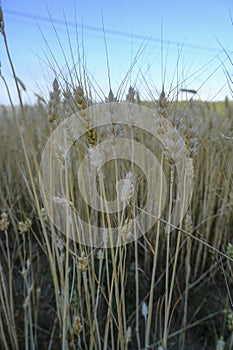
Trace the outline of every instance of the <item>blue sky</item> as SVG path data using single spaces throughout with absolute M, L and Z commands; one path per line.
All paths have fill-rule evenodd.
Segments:
M 122 81 L 133 59 L 142 45 L 147 43 L 132 72 L 129 83 L 136 86 L 144 95 L 148 97 L 148 85 L 154 94 L 159 92 L 164 81 L 166 93 L 178 84 L 180 88 L 186 88 L 198 90 L 197 97 L 203 100 L 222 99 L 230 93 L 222 64 L 225 60 L 225 65 L 230 75 L 233 69 L 226 58 L 226 54 L 222 52 L 219 41 L 229 54 L 233 51 L 233 28 L 230 16 L 230 11 L 233 17 L 233 7 L 232 0 L 180 1 L 157 1 L 147 0 L 141 1 L 81 0 L 49 0 L 45 1 L 25 0 L 18 1 L 12 0 L 1 0 L 4 13 L 5 25 L 10 49 L 18 77 L 23 81 L 27 88 L 27 93 L 24 93 L 24 100 L 29 103 L 34 101 L 34 92 L 46 95 L 50 88 L 54 74 L 47 61 L 51 61 L 50 49 L 60 68 L 65 67 L 65 62 L 51 22 L 48 18 L 52 17 L 64 51 L 70 64 L 71 58 L 64 17 L 68 23 L 70 38 L 74 52 L 77 58 L 75 21 L 78 25 L 80 45 L 84 44 L 85 58 L 89 76 L 95 86 L 99 85 L 104 94 L 108 92 L 109 84 L 104 41 L 102 18 L 104 23 L 110 66 L 110 82 L 114 93 Z M 3 74 L 11 88 L 13 99 L 17 104 L 17 98 L 14 92 L 12 76 L 6 56 L 2 38 L 0 38 L 0 57 Z M 7 96 L 2 82 L 0 82 L 0 104 L 8 104 Z M 161 50 L 161 39 L 163 43 Z

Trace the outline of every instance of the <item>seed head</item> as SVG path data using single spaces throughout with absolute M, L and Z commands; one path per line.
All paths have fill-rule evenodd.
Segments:
M 143 301 L 142 306 L 141 312 L 143 317 L 144 317 L 145 321 L 147 320 L 148 311 L 148 307 L 145 301 Z
M 162 117 L 167 118 L 168 116 L 168 111 L 169 103 L 167 97 L 166 99 L 166 95 L 163 88 L 162 91 L 160 94 L 158 102 L 158 112 Z
M 225 341 L 222 339 L 222 337 L 218 340 L 216 350 L 224 350 L 225 345 Z
M 98 137 L 96 131 L 96 129 L 94 128 L 90 128 L 86 133 L 86 137 L 89 144 L 93 146 L 96 146 L 97 145 L 97 141 Z
M 185 220 L 185 230 L 188 232 L 192 232 L 193 228 L 193 224 L 191 214 L 189 211 L 186 215 Z
M 136 90 L 131 86 L 130 85 L 128 92 L 128 94 L 126 96 L 126 100 L 132 103 L 136 102 L 135 101 Z
M 128 243 L 127 242 L 130 238 L 131 237 L 132 227 L 133 222 L 130 218 L 130 220 L 126 219 L 124 224 L 120 229 L 120 236 L 123 240 L 124 243 Z
M 78 316 L 76 316 L 74 320 L 74 325 L 73 323 L 74 331 L 76 334 L 77 335 L 79 336 L 82 331 L 83 328 L 80 317 Z
M 74 99 L 71 92 L 69 87 L 67 86 L 65 91 L 63 91 L 63 112 L 65 116 L 66 117 L 67 117 L 73 114 L 75 111 L 76 110 L 75 105 Z
M 233 245 L 230 243 L 228 243 L 227 248 L 227 255 L 231 258 L 233 258 Z
M 91 165 L 98 170 L 99 170 L 103 162 L 102 155 L 100 151 L 95 147 L 90 146 L 88 149 L 88 153 Z
M 228 328 L 232 333 L 233 331 L 233 311 L 231 310 L 230 309 L 227 315 L 227 322 Z
M 97 259 L 101 261 L 102 260 L 104 259 L 104 253 L 103 249 L 99 249 L 97 255 Z
M 169 139 L 167 136 L 166 140 L 164 152 L 164 154 L 169 164 L 172 164 L 182 158 L 184 153 L 185 149 L 183 142 L 178 132 L 174 127 L 170 132 L 169 135 Z
M 117 123 L 113 121 L 111 121 L 110 124 L 107 125 L 107 129 L 109 133 L 110 138 L 114 139 L 114 138 L 118 137 L 123 136 L 122 128 L 121 124 Z
M 88 257 L 86 255 L 84 251 L 83 250 L 80 256 L 81 257 L 78 257 L 79 262 L 78 267 L 80 271 L 80 272 L 85 273 L 87 272 L 88 268 Z
M 46 221 L 47 219 L 47 214 L 46 209 L 42 207 L 40 210 L 41 217 L 43 221 Z
M 108 95 L 109 96 L 105 98 L 105 102 L 108 103 L 109 102 L 113 102 L 117 101 L 117 97 L 114 97 L 114 95 L 112 90 L 111 88 Z
M 50 92 L 50 97 L 48 105 L 49 109 L 49 114 L 48 118 L 50 123 L 51 123 L 57 119 L 60 106 L 60 91 L 58 82 L 56 78 L 55 77 L 53 84 L 53 91 Z
M 127 329 L 126 334 L 126 342 L 127 344 L 131 341 L 132 337 L 132 331 L 130 325 Z
M 86 113 L 87 103 L 83 88 L 79 85 L 78 87 L 74 89 L 73 97 L 75 104 L 76 108 L 82 117 L 85 121 L 85 122 L 89 123 L 90 119 L 89 115 L 90 114 Z
M 30 230 L 32 223 L 30 219 L 26 218 L 26 219 L 23 223 L 22 221 L 18 222 L 18 229 L 20 233 L 20 234 L 24 235 Z
M 9 224 L 8 218 L 8 214 L 6 213 L 2 213 L 1 216 L 0 225 L 0 229 L 1 231 L 6 232 L 8 228 Z
M 133 196 L 134 187 L 133 176 L 132 172 L 128 172 L 125 179 L 123 180 L 123 184 L 120 195 L 121 200 L 124 204 L 124 206 L 128 205 Z

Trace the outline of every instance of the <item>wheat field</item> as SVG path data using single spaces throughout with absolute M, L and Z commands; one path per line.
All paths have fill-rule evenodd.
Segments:
M 85 64 L 80 64 L 69 76 L 53 71 L 54 79 L 46 96 L 37 93 L 37 102 L 33 105 L 25 105 L 22 100 L 23 82 L 18 79 L 10 53 L 1 9 L 0 16 L 1 38 L 4 42 L 19 99 L 19 105 L 13 105 L 7 83 L 1 72 L 1 77 L 9 95 L 9 106 L 0 105 L 0 215 L 0 349 L 7 349 L 148 349 L 160 350 L 175 349 L 233 349 L 233 305 L 232 301 L 233 221 L 233 105 L 227 98 L 223 103 L 205 102 L 194 99 L 178 102 L 178 85 L 175 94 L 161 88 L 159 92 L 147 87 L 146 93 L 129 84 L 127 77 L 115 93 L 109 88 L 108 96 L 97 94 L 97 88 L 91 83 Z M 118 104 L 155 117 L 158 133 L 157 139 L 137 125 L 137 121 L 121 124 L 115 114 L 106 117 L 106 124 L 97 126 L 91 112 L 99 107 L 112 111 Z M 83 131 L 78 139 L 74 129 L 66 128 L 72 146 L 67 154 L 61 144 L 50 144 L 55 152 L 41 165 L 45 147 L 51 136 L 74 115 Z M 97 169 L 96 186 L 103 203 L 116 200 L 120 207 L 117 212 L 108 212 L 106 207 L 99 211 L 92 207 L 94 196 L 91 191 L 89 204 L 86 197 L 89 189 L 88 174 L 82 172 L 82 162 L 86 154 L 92 169 Z M 84 244 L 83 240 L 68 236 L 69 207 L 85 221 L 85 226 L 75 223 L 75 230 L 90 243 L 90 239 L 96 235 L 95 227 L 102 227 L 108 233 L 99 244 Z M 106 139 L 111 140 L 111 146 L 122 138 L 129 140 L 124 145 L 122 156 L 104 162 L 99 146 Z M 141 232 L 134 219 L 147 208 L 146 203 L 156 188 L 156 204 L 146 221 L 156 217 L 155 223 L 145 232 Z M 134 162 L 134 152 L 139 146 L 148 149 L 159 162 L 149 182 L 146 176 L 151 170 L 151 164 L 144 162 L 142 168 Z M 192 194 L 187 205 L 188 192 L 182 187 L 187 179 L 179 174 L 179 160 L 185 158 L 192 164 Z M 58 192 L 50 199 L 41 183 L 41 170 L 48 171 L 51 192 L 58 181 L 69 201 Z M 171 214 L 178 203 L 181 207 L 182 218 L 173 224 Z M 50 173 L 53 158 L 63 170 L 61 181 L 56 172 Z M 113 229 L 117 231 L 117 244 L 106 243 Z M 164 148 L 163 140 L 166 125 L 170 126 L 168 146 Z M 63 232 L 54 221 L 54 217 L 59 219 L 64 227 Z M 182 189 L 182 199 L 178 196 Z M 79 188 L 80 181 L 84 188 Z

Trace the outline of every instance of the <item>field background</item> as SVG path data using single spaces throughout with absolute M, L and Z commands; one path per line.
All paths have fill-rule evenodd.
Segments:
M 37 196 L 39 203 L 35 203 L 33 186 L 38 190 L 38 181 L 32 155 L 29 147 L 27 155 L 34 181 L 32 186 L 25 160 L 25 156 L 19 134 L 27 141 L 26 132 L 21 110 L 16 107 L 14 116 L 11 108 L 1 106 L 0 192 L 1 212 L 8 215 L 6 232 L 1 232 L 1 288 L 0 292 L 1 308 L 1 346 L 11 349 L 32 348 L 56 349 L 65 348 L 123 348 L 145 348 L 149 298 L 152 294 L 150 339 L 148 348 L 158 349 L 163 343 L 164 321 L 164 289 L 166 265 L 166 241 L 162 226 L 157 256 L 155 260 L 155 240 L 157 227 L 137 242 L 122 247 L 119 253 L 115 250 L 100 250 L 77 246 L 71 241 L 67 244 L 65 239 L 47 219 L 45 211 L 38 212 L 42 207 L 41 199 Z M 169 261 L 172 270 L 175 257 L 178 258 L 172 295 L 172 303 L 166 347 L 170 349 L 221 349 L 222 341 L 226 342 L 225 349 L 230 349 L 232 345 L 232 306 L 231 302 L 232 274 L 232 262 L 216 252 L 212 247 L 232 257 L 233 198 L 232 187 L 232 126 L 233 106 L 229 101 L 213 103 L 208 103 L 192 100 L 179 103 L 174 101 L 166 106 L 168 114 L 176 115 L 178 119 L 189 118 L 198 138 L 198 145 L 194 160 L 195 185 L 191 205 L 182 225 L 184 231 L 209 244 L 209 248 L 184 233 L 181 235 L 176 256 L 178 229 L 172 233 Z M 51 131 L 55 126 L 48 121 L 50 106 L 39 99 L 37 105 L 24 107 L 36 158 L 40 159 L 41 152 Z M 117 287 L 111 296 L 109 283 L 114 276 L 116 272 L 120 295 L 117 296 Z M 108 299 L 111 298 L 111 309 L 116 321 L 106 320 Z M 159 102 L 140 102 L 155 109 L 159 109 Z M 79 257 L 83 254 L 89 258 L 83 269 Z M 121 319 L 123 329 L 121 336 L 123 340 L 119 338 L 119 323 Z M 114 271 L 117 260 L 121 267 L 118 272 Z M 109 335 L 106 339 L 106 323 L 110 326 Z M 64 299 L 68 305 L 63 315 Z M 152 276 L 155 264 L 157 269 L 153 280 Z M 98 333 L 94 325 L 96 321 L 98 325 Z M 5 220 L 2 215 L 2 229 Z M 122 293 L 121 282 L 125 287 Z M 145 305 L 147 312 L 141 310 Z M 18 119 L 18 128 L 14 119 Z M 93 306 L 98 303 L 98 310 Z M 126 319 L 124 327 L 123 315 Z

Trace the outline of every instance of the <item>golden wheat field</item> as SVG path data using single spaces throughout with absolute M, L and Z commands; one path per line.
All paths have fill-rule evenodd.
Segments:
M 0 107 L 0 348 L 5 350 L 38 349 L 83 349 L 87 350 L 148 349 L 160 350 L 233 349 L 233 231 L 233 105 L 227 97 L 223 102 L 206 102 L 193 98 L 179 103 L 177 95 L 161 88 L 159 92 L 148 87 L 147 94 L 129 83 L 127 76 L 115 93 L 110 86 L 108 96 L 97 94 L 84 64 L 67 69 L 71 76 L 53 71 L 53 81 L 46 96 L 37 93 L 37 103 L 29 106 L 22 101 L 23 83 L 17 76 L 9 50 L 2 10 L 0 14 L 0 32 L 11 67 L 19 102 L 17 106 L 13 105 L 7 82 L 1 72 L 3 84 L 8 93 L 9 105 Z

